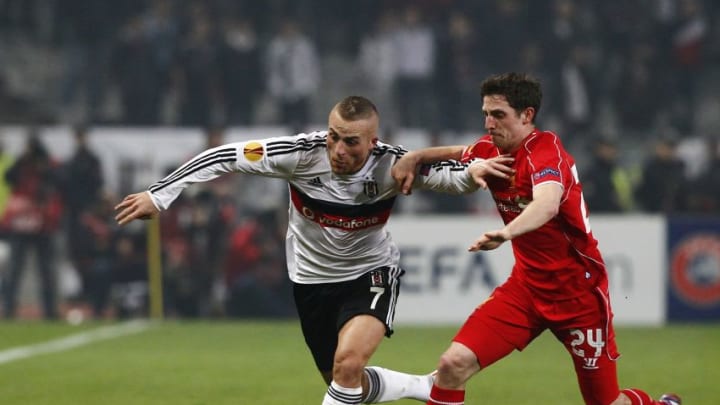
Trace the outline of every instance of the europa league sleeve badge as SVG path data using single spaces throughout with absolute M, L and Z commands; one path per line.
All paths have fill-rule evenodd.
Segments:
M 251 162 L 256 162 L 262 159 L 264 153 L 264 149 L 263 145 L 258 142 L 248 142 L 245 146 L 243 150 L 243 154 L 246 159 Z

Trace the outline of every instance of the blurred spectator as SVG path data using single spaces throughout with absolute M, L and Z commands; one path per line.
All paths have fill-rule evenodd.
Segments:
M 200 316 L 201 308 L 207 307 L 207 296 L 202 296 L 207 289 L 207 276 L 197 276 L 207 272 L 204 266 L 197 268 L 193 267 L 195 264 L 188 233 L 189 223 L 192 219 L 193 199 L 181 196 L 173 207 L 161 220 L 161 225 L 163 260 L 163 278 L 165 309 L 168 314 L 184 318 Z M 222 247 L 217 247 L 217 255 L 222 255 Z
M 254 108 L 260 97 L 264 88 L 260 49 L 256 32 L 252 22 L 246 19 L 232 17 L 228 17 L 223 20 L 222 42 L 220 52 L 222 88 L 225 105 L 225 125 L 253 125 Z
M 603 31 L 597 29 L 595 2 L 579 2 L 571 0 L 551 0 L 544 11 L 550 23 L 539 26 L 538 40 L 542 46 L 542 68 L 545 72 L 540 77 L 549 80 L 543 90 L 544 95 L 543 99 L 544 121 L 559 116 L 558 126 L 569 137 L 563 141 L 571 150 L 575 143 L 583 144 L 586 140 L 585 132 L 590 129 L 592 119 L 598 112 L 597 99 L 601 96 L 595 91 L 603 88 L 604 71 L 597 65 L 605 59 L 597 60 L 600 56 L 596 45 L 600 40 L 600 35 Z M 521 36 L 517 43 L 524 44 L 527 40 Z M 510 30 L 518 25 L 509 25 L 506 29 Z M 545 100 L 550 101 L 548 105 L 544 104 Z
M 101 112 L 109 85 L 108 74 L 113 68 L 111 61 L 113 49 L 112 43 L 118 27 L 124 24 L 128 15 L 121 11 L 123 6 L 132 7 L 137 1 L 128 0 L 121 2 L 90 0 L 64 0 L 55 4 L 57 30 L 66 55 L 62 78 L 60 100 L 64 109 L 73 104 L 80 105 L 83 110 L 85 120 L 90 123 L 97 123 L 103 120 Z
M 75 152 L 61 167 L 61 193 L 65 209 L 65 223 L 66 243 L 70 259 L 82 282 L 81 298 L 88 298 L 91 282 L 88 278 L 93 277 L 94 259 L 95 252 L 91 248 L 95 232 L 83 222 L 83 218 L 96 209 L 100 200 L 103 184 L 103 170 L 100 160 L 95 152 L 91 150 L 88 144 L 88 128 L 83 126 L 76 126 L 73 131 L 75 146 Z
M 176 68 L 176 77 L 180 91 L 180 125 L 195 126 L 203 127 L 218 124 L 221 100 L 220 93 L 220 42 L 212 20 L 202 3 L 193 3 L 191 10 L 189 32 L 184 36 L 179 47 L 179 53 Z
M 678 0 L 678 17 L 672 33 L 672 49 L 671 60 L 674 71 L 675 84 L 672 101 L 673 105 L 673 124 L 685 134 L 692 134 L 694 130 L 695 117 L 693 115 L 698 99 L 697 95 L 699 90 L 702 69 L 705 59 L 705 46 L 708 41 L 709 25 L 704 7 L 704 3 L 700 0 Z
M 618 150 L 615 143 L 601 138 L 593 146 L 593 158 L 591 164 L 581 176 L 583 191 L 587 204 L 592 213 L 617 213 L 630 211 L 634 207 L 633 186 L 630 175 L 618 162 Z
M 669 138 L 665 138 L 656 141 L 652 155 L 647 157 L 642 169 L 642 177 L 636 191 L 636 200 L 646 212 L 669 214 L 683 211 L 684 188 L 686 183 L 685 174 L 685 163 L 676 156 L 676 140 Z
M 58 190 L 58 180 L 55 175 L 57 167 L 51 159 L 47 149 L 34 128 L 30 128 L 25 149 L 17 160 L 6 173 L 6 179 L 12 189 L 2 221 L 2 226 L 8 236 L 11 252 L 9 272 L 2 285 L 4 296 L 4 312 L 6 317 L 11 318 L 15 316 L 18 287 L 31 250 L 34 251 L 36 264 L 40 275 L 43 316 L 47 319 L 56 319 L 57 313 L 55 268 L 57 264 L 55 256 L 54 237 L 59 225 L 62 212 L 62 205 Z
M 135 235 L 121 232 L 114 241 L 113 248 L 111 274 L 112 282 L 110 299 L 116 315 L 120 320 L 133 317 L 148 317 L 149 290 L 148 283 L 148 271 L 145 250 L 146 241 L 144 236 Z
M 225 282 L 227 286 L 226 314 L 231 317 L 288 317 L 295 313 L 292 301 L 292 287 L 285 274 L 284 233 L 272 212 L 252 219 L 248 219 L 235 229 L 230 238 L 230 244 L 227 258 L 225 262 Z
M 590 43 L 584 42 L 579 42 L 570 46 L 569 53 L 561 68 L 561 75 L 560 84 L 563 103 L 563 118 L 566 127 L 564 131 L 572 136 L 569 140 L 577 141 L 588 137 L 598 109 L 598 91 L 593 86 L 598 83 L 593 79 L 598 77 L 597 66 L 593 53 L 594 49 Z
M 480 81 L 488 71 L 482 52 L 481 39 L 472 19 L 465 13 L 455 11 L 450 14 L 447 24 L 447 29 L 439 39 L 436 76 L 436 92 L 443 102 L 439 103 L 439 127 L 459 132 L 470 130 L 480 130 L 484 126 L 481 110 L 482 102 L 479 91 Z
M 6 178 L 6 174 L 15 161 L 14 157 L 6 151 L 4 140 L 0 139 L 0 218 L 2 218 L 11 192 L 11 187 Z
M 110 302 L 110 296 L 113 279 L 113 268 L 115 257 L 115 229 L 113 221 L 113 208 L 112 199 L 108 196 L 99 199 L 95 199 L 93 203 L 81 212 L 77 219 L 72 244 L 76 246 L 72 256 L 74 264 L 80 272 L 82 283 L 82 299 L 89 304 L 94 318 L 99 319 L 103 318 Z
M 173 0 L 151 0 L 148 9 L 140 16 L 149 58 L 147 68 L 155 77 L 157 81 L 149 91 L 155 92 L 151 95 L 158 100 L 152 100 L 153 115 L 152 119 L 163 121 L 153 123 L 154 125 L 162 123 L 177 123 L 178 108 L 176 99 L 172 99 L 171 85 L 172 71 L 175 65 L 180 43 L 181 29 L 181 22 L 177 15 L 177 2 Z M 168 113 L 168 105 L 174 110 Z M 173 118 L 168 118 L 168 114 L 173 114 Z M 157 113 L 162 115 L 156 118 Z
M 197 315 L 208 315 L 213 304 L 211 295 L 215 280 L 222 276 L 221 268 L 228 251 L 228 238 L 236 222 L 235 215 L 235 205 L 228 194 L 216 194 L 209 192 L 202 192 L 195 197 L 195 208 L 191 222 L 187 230 L 192 254 L 191 266 L 194 270 L 194 276 L 196 288 L 196 297 L 200 303 Z
M 194 195 L 182 196 L 161 219 L 163 242 L 163 252 L 165 259 L 165 281 L 167 292 L 168 311 L 180 317 L 194 317 L 207 316 L 215 313 L 216 305 L 213 289 L 217 280 L 222 278 L 222 267 L 227 253 L 228 237 L 236 223 L 236 204 L 231 193 L 235 185 L 231 176 L 226 176 L 202 184 Z M 210 127 L 205 130 L 206 142 L 205 148 L 211 148 L 224 144 L 224 130 L 220 127 Z
M 560 113 L 559 109 L 563 99 L 557 95 L 558 89 L 559 75 L 554 71 L 550 65 L 547 52 L 545 52 L 541 42 L 534 40 L 523 43 L 519 52 L 519 66 L 518 71 L 530 73 L 540 81 L 543 85 L 542 115 L 537 120 L 545 127 L 555 127 L 559 125 L 555 123 L 559 118 Z M 476 128 L 484 128 L 484 116 L 479 114 L 480 121 Z
M 486 39 L 482 44 L 482 52 L 490 69 L 490 73 L 495 73 L 503 71 L 515 71 L 519 61 L 519 50 L 524 42 L 533 36 L 533 32 L 528 32 L 531 23 L 534 18 L 529 18 L 530 3 L 535 3 L 534 1 L 522 0 L 492 0 L 487 2 L 487 6 L 479 11 L 481 16 L 486 15 L 477 26 L 483 30 L 482 38 Z M 526 29 L 517 29 L 522 26 Z M 493 17 L 488 18 L 489 14 Z
M 163 248 L 165 259 L 165 281 L 168 292 L 168 310 L 181 317 L 196 317 L 212 315 L 215 309 L 212 294 L 215 278 L 221 276 L 221 266 L 227 251 L 227 239 L 234 223 L 235 208 L 231 201 L 223 199 L 206 189 L 193 197 L 183 199 L 177 202 L 177 206 L 167 212 L 167 218 L 162 220 Z
M 391 129 L 397 127 L 397 113 L 393 98 L 393 87 L 396 79 L 397 67 L 396 53 L 393 33 L 396 17 L 392 11 L 385 9 L 374 23 L 373 27 L 361 40 L 357 63 L 359 67 L 359 73 L 362 86 L 367 97 L 373 100 L 378 109 L 382 112 L 381 123 L 382 127 Z
M 647 42 L 636 42 L 629 46 L 628 53 L 624 55 L 621 71 L 613 95 L 613 101 L 617 109 L 618 117 L 621 128 L 632 131 L 630 135 L 645 139 L 652 137 L 652 131 L 657 124 L 658 114 L 664 108 L 667 98 L 667 90 L 658 84 L 662 82 L 657 66 L 660 62 L 655 48 Z
M 15 31 L 13 33 L 26 32 L 31 35 L 35 35 L 38 28 L 37 13 L 36 11 L 38 0 L 5 0 L 0 3 L 0 26 L 2 30 Z
M 136 16 L 125 24 L 119 34 L 114 45 L 111 67 L 113 81 L 117 84 L 122 106 L 122 122 L 131 125 L 156 125 L 159 121 L 162 78 L 156 68 L 152 45 L 142 16 Z
M 691 183 L 689 187 L 687 207 L 689 212 L 703 214 L 710 214 L 715 215 L 720 212 L 720 146 L 717 138 L 708 138 L 705 150 L 707 154 L 707 161 L 704 167 L 699 174 Z
M 24 124 L 28 122 L 43 123 L 51 123 L 55 121 L 51 114 L 47 111 L 47 107 L 38 105 L 39 104 L 27 96 L 15 94 L 9 87 L 8 80 L 3 76 L 3 72 L 0 70 L 0 121 L 5 124 L 12 123 L 20 123 Z
M 290 19 L 285 19 L 277 32 L 270 41 L 267 51 L 266 68 L 269 92 L 280 109 L 280 123 L 289 126 L 296 132 L 303 132 L 305 126 L 309 123 L 311 106 L 311 98 L 318 89 L 320 82 L 320 63 L 314 43 L 303 33 L 297 21 Z
M 637 43 L 641 44 L 649 40 L 656 39 L 653 25 L 657 23 L 656 18 L 653 14 L 664 4 L 669 6 L 677 0 L 655 0 L 647 2 L 619 0 L 605 0 L 601 2 L 591 2 L 589 7 L 584 7 L 571 0 L 558 0 L 567 3 L 576 3 L 572 6 L 577 9 L 589 9 L 595 12 L 594 18 L 597 19 L 597 27 L 603 27 L 601 32 L 593 32 L 591 36 L 598 38 L 602 43 L 607 59 L 606 64 L 614 63 L 617 58 L 623 59 L 631 54 L 633 49 Z M 582 25 L 575 28 L 582 29 Z
M 436 36 L 431 26 L 425 22 L 421 9 L 416 4 L 408 4 L 402 11 L 399 24 L 394 32 L 397 67 L 394 94 L 395 104 L 399 112 L 400 125 L 406 127 L 423 127 L 427 128 L 435 124 L 435 112 L 433 100 L 434 96 L 432 82 L 436 66 Z

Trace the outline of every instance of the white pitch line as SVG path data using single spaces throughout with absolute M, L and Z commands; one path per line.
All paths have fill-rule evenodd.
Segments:
M 134 320 L 122 324 L 103 327 L 93 330 L 72 335 L 38 344 L 17 347 L 0 351 L 0 364 L 8 363 L 38 355 L 65 351 L 99 341 L 117 338 L 123 336 L 142 332 L 148 329 L 151 324 L 145 320 Z

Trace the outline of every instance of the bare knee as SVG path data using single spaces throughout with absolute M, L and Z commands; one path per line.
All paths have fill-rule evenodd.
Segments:
M 448 350 L 441 355 L 438 366 L 438 373 L 436 381 L 439 386 L 446 388 L 462 388 L 464 384 L 473 374 L 477 373 L 480 369 L 477 359 L 473 352 L 466 347 L 454 343 Z
M 333 370 L 333 380 L 342 386 L 347 387 L 355 387 L 360 385 L 363 373 L 367 360 L 357 353 L 350 351 L 344 352 L 336 353 Z

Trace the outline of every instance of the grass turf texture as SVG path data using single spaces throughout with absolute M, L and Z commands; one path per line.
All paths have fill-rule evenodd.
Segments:
M 141 333 L 93 343 L 63 352 L 39 355 L 0 365 L 0 397 L 3 405 L 124 404 L 214 404 L 316 405 L 321 403 L 325 387 L 304 344 L 298 324 L 294 322 L 187 322 L 165 321 Z M 622 356 L 618 363 L 621 387 L 641 387 L 657 398 L 661 392 L 674 391 L 682 394 L 685 403 L 695 405 L 720 404 L 720 324 L 710 325 L 674 325 L 661 328 L 617 328 L 617 338 Z M 569 356 L 547 331 L 523 353 L 516 352 L 471 379 L 466 398 L 466 404 L 582 404 Z M 455 332 L 455 327 L 420 328 L 400 325 L 391 339 L 386 339 L 370 363 L 415 373 L 429 372 Z M 21 345 L 37 343 L 104 326 L 108 323 L 86 323 L 76 327 L 61 323 L 25 322 L 0 322 L 0 351 Z M 420 404 L 416 401 L 398 401 L 397 404 Z

